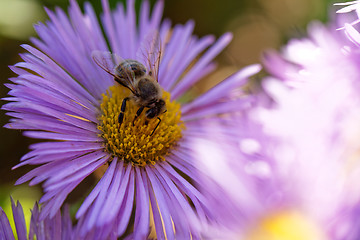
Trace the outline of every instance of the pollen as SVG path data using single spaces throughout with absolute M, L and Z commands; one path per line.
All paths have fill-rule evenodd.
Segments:
M 105 141 L 105 147 L 106 151 L 122 160 L 127 164 L 131 164 L 135 166 L 155 165 L 157 162 L 165 160 L 165 156 L 169 154 L 172 148 L 177 147 L 177 142 L 181 139 L 184 126 L 181 117 L 180 104 L 174 101 L 170 101 L 170 93 L 163 91 L 163 98 L 166 103 L 166 112 L 159 115 L 161 122 L 156 118 L 151 119 L 147 119 L 145 115 L 146 107 L 138 118 L 133 122 L 136 113 L 140 106 L 136 105 L 132 100 L 127 101 L 122 124 L 120 125 L 118 121 L 118 117 L 120 113 L 123 99 L 130 96 L 130 91 L 120 85 L 116 85 L 109 88 L 106 93 L 102 95 L 101 111 L 98 128 L 101 132 L 101 136 Z

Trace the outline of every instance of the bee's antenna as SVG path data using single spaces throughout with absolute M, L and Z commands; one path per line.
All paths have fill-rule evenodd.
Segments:
M 159 45 L 158 55 L 157 57 L 156 64 L 157 66 L 155 68 L 156 72 L 155 75 L 157 83 L 159 81 L 158 79 L 159 71 L 161 56 L 162 54 L 161 49 L 162 47 L 161 38 L 160 36 L 158 37 Z

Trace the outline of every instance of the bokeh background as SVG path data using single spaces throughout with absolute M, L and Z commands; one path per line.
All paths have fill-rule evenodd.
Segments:
M 173 24 L 184 23 L 190 19 L 196 20 L 195 34 L 201 36 L 213 34 L 218 37 L 222 34 L 229 31 L 234 33 L 234 40 L 217 59 L 219 66 L 218 70 L 209 78 L 197 85 L 195 90 L 201 93 L 238 69 L 249 64 L 260 62 L 262 52 L 267 49 L 278 49 L 291 37 L 300 37 L 306 35 L 306 27 L 310 21 L 317 20 L 328 23 L 334 13 L 332 4 L 335 2 L 331 0 L 198 0 L 165 0 L 164 17 L 172 20 Z M 0 91 L 1 97 L 5 97 L 8 91 L 4 84 L 9 82 L 8 78 L 16 76 L 7 67 L 21 61 L 18 53 L 24 52 L 20 45 L 29 42 L 29 38 L 37 36 L 32 26 L 36 23 L 47 19 L 44 7 L 54 10 L 55 6 L 66 9 L 69 4 L 68 0 L 0 0 Z M 31 208 L 35 202 L 41 198 L 41 190 L 40 186 L 29 187 L 25 184 L 14 187 L 15 180 L 31 169 L 31 167 L 22 167 L 14 170 L 10 169 L 18 163 L 20 158 L 28 151 L 28 147 L 34 140 L 23 137 L 21 131 L 10 130 L 0 127 L 0 205 L 7 213 L 11 212 L 9 196 L 12 195 L 15 200 L 20 199 L 25 210 Z M 83 183 L 67 201 L 74 203 L 81 201 L 81 197 L 96 180 L 89 178 L 87 182 Z M 9 120 L 4 111 L 0 111 L 0 125 L 3 126 Z M 92 3 L 97 13 L 101 12 L 101 0 L 93 0 Z M 113 8 L 120 1 L 110 0 L 110 4 Z M 138 9 L 141 1 L 137 0 L 136 5 Z M 85 1 L 81 0 L 80 5 L 82 6 Z M 152 4 L 156 1 L 150 0 Z

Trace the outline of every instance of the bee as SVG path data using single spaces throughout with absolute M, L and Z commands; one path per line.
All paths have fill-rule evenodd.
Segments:
M 126 108 L 127 101 L 132 100 L 139 107 L 134 118 L 132 123 L 134 124 L 136 119 L 140 116 L 144 109 L 146 109 L 145 113 L 146 119 L 145 124 L 148 124 L 148 121 L 157 117 L 158 121 L 150 136 L 152 136 L 162 120 L 159 115 L 166 112 L 166 106 L 165 101 L 162 97 L 162 89 L 158 82 L 158 72 L 160 57 L 160 50 L 157 57 L 151 56 L 147 57 L 149 68 L 148 70 L 143 64 L 136 60 L 128 59 L 123 60 L 118 56 L 109 52 L 93 51 L 92 56 L 95 63 L 108 73 L 113 76 L 115 81 L 131 91 L 131 95 L 123 99 L 120 112 L 118 119 L 119 124 L 121 125 L 123 121 Z

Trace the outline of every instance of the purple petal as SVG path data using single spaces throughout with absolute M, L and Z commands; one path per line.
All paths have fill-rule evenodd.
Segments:
M 65 239 L 71 239 L 72 227 L 72 222 L 71 220 L 69 207 L 67 204 L 64 206 L 63 213 L 61 222 L 61 226 L 62 228 L 61 230 L 62 234 L 62 238 Z
M 190 64 L 189 54 L 187 50 L 189 46 L 190 39 L 194 28 L 194 22 L 189 20 L 185 26 L 178 25 L 174 27 L 174 29 L 170 41 L 167 45 L 166 50 L 163 58 L 160 65 L 161 65 L 159 76 L 159 82 L 165 90 L 169 89 L 178 78 L 179 76 L 179 72 L 182 73 L 187 65 Z M 196 52 L 195 50 L 191 53 Z M 167 67 L 164 69 L 162 68 Z
M 97 19 L 96 13 L 95 12 L 90 3 L 86 2 L 85 3 L 85 9 L 86 15 L 84 20 L 86 25 L 88 25 L 88 30 L 92 32 L 91 37 L 92 35 L 93 43 L 97 45 L 93 47 L 95 48 L 94 49 L 105 51 L 109 51 L 107 44 L 103 35 L 101 27 Z
M 112 210 L 107 213 L 104 210 L 99 217 L 99 221 L 103 221 L 109 223 L 111 219 L 113 219 L 119 212 L 119 210 L 123 203 L 127 189 L 129 188 L 129 180 L 130 172 L 132 168 L 130 167 L 125 167 L 121 164 L 120 168 L 122 172 L 122 177 L 118 179 L 121 180 L 120 186 L 118 187 L 117 191 L 111 191 L 111 197 L 110 195 L 107 200 L 107 201 L 104 205 L 104 209 L 112 207 Z M 114 195 L 113 197 L 112 195 L 113 193 Z
M 1 207 L 0 208 L 0 238 L 2 239 L 11 240 L 15 240 L 10 224 L 8 219 L 5 213 Z
M 172 63 L 173 71 L 168 70 L 168 74 L 166 77 L 166 82 L 164 88 L 168 90 L 169 89 L 173 88 L 175 83 L 186 70 L 198 55 L 215 41 L 215 38 L 212 36 L 206 36 L 199 40 L 194 39 L 187 39 L 191 41 L 187 43 L 186 49 L 183 50 L 182 55 L 178 61 L 177 65 L 173 64 Z M 198 74 L 197 78 L 201 79 L 204 76 L 211 72 L 215 69 L 215 64 L 211 63 L 203 69 L 201 73 Z M 180 54 L 175 54 L 182 52 L 178 49 L 174 49 L 174 56 L 180 56 Z
M 154 6 L 152 14 L 150 20 L 149 17 L 150 7 L 148 1 L 144 1 L 141 6 L 140 14 L 139 19 L 139 43 L 148 36 L 149 33 L 155 30 L 158 30 L 160 25 L 161 17 L 162 19 L 163 5 L 164 5 L 163 1 L 157 1 Z M 164 39 L 165 35 L 162 34 L 165 32 L 160 32 L 161 39 Z M 136 46 L 139 47 L 139 44 Z
M 33 157 L 29 159 L 24 160 L 19 164 L 13 167 L 12 170 L 13 170 L 21 166 L 29 164 L 30 165 L 37 165 L 45 163 L 60 161 L 64 160 L 65 161 L 68 159 L 75 159 L 80 156 L 93 152 L 92 150 L 88 151 L 79 151 L 62 153 L 58 153 L 42 155 Z
M 156 2 L 153 8 L 152 14 L 151 16 L 150 23 L 148 27 L 148 29 L 152 30 L 153 29 L 158 29 L 158 27 L 162 18 L 163 11 L 164 7 L 164 1 L 162 0 L 160 0 Z
M 78 118 L 75 116 L 69 115 L 63 112 L 57 111 L 55 110 L 51 107 L 42 106 L 38 104 L 29 101 L 27 102 L 8 103 L 2 106 L 2 109 L 10 111 L 15 111 L 22 112 L 27 111 L 24 109 L 29 109 L 31 114 L 31 111 L 35 111 L 48 116 L 54 117 L 67 123 L 75 126 L 81 128 L 92 131 L 95 131 L 96 127 L 97 126 L 93 123 L 88 122 Z
M 133 59 L 136 57 L 135 54 L 136 52 L 138 39 L 137 38 L 136 24 L 135 7 L 135 1 L 133 0 L 127 0 L 126 5 L 127 12 L 125 16 L 127 18 L 125 19 L 127 30 L 127 43 L 126 47 L 129 52 L 126 56 L 128 56 Z
M 165 196 L 167 200 L 167 204 L 173 206 L 170 208 L 171 216 L 174 222 L 176 235 L 184 239 L 189 238 L 190 231 L 190 227 L 195 229 L 196 224 L 196 217 L 193 211 L 184 196 L 175 185 L 161 169 L 160 166 L 154 170 L 164 189 L 168 193 Z
M 97 194 L 98 189 L 92 191 L 96 193 L 91 197 L 92 193 L 90 194 L 83 204 L 84 206 L 81 206 L 77 213 L 77 218 L 85 211 L 85 207 L 87 208 L 90 204 L 92 202 L 93 202 L 93 206 L 89 209 L 91 209 L 91 213 L 87 220 L 86 221 L 86 228 L 89 230 L 94 227 L 97 222 L 98 217 L 102 209 L 103 204 L 106 199 L 106 196 L 112 182 L 112 181 L 116 167 L 117 159 L 114 159 L 105 173 L 101 180 L 97 185 L 101 185 L 100 189 L 98 193 Z
M 123 203 L 120 209 L 118 218 L 119 222 L 117 230 L 117 232 L 119 236 L 123 235 L 128 226 L 133 208 L 135 183 L 134 184 L 135 174 L 133 170 L 132 172 L 132 166 L 128 164 L 127 169 L 130 173 L 130 178 L 129 176 L 130 181 L 126 190 L 126 191 Z
M 38 232 L 40 232 L 36 229 L 40 228 L 38 227 L 43 225 L 39 219 L 39 208 L 37 203 L 35 203 L 33 209 L 32 208 L 31 213 L 32 213 L 31 218 L 29 232 L 29 239 L 32 240 L 35 233 L 38 235 L 39 235 Z M 41 235 L 43 235 L 42 233 Z
M 201 106 L 201 108 L 195 109 L 191 109 L 191 113 L 185 112 L 184 112 L 182 117 L 181 119 L 185 122 L 197 120 L 200 122 L 205 118 L 213 116 L 217 117 L 218 115 L 223 114 L 235 112 L 239 112 L 243 109 L 250 106 L 250 102 L 251 104 L 253 102 L 251 98 L 246 98 L 248 99 L 240 99 L 232 101 L 227 102 L 223 102 L 219 101 L 218 103 L 215 103 L 204 106 Z M 186 107 L 187 105 L 183 106 Z M 204 123 L 199 123 L 202 124 Z
M 179 25 L 175 26 L 169 43 L 168 43 L 164 53 L 164 56 L 161 62 L 160 66 L 159 81 L 165 90 L 169 90 L 173 86 L 180 76 L 196 57 L 215 40 L 213 36 L 207 36 L 199 40 L 194 37 L 191 38 L 191 34 L 193 29 L 193 22 L 189 21 L 185 27 Z
M 232 38 L 232 34 L 228 33 L 223 35 L 198 61 L 177 85 L 175 85 L 172 91 L 171 91 L 173 99 L 177 99 L 179 97 L 194 84 L 196 83 L 196 75 L 197 75 L 212 61 L 214 57 L 220 53 L 228 44 L 230 42 Z
M 69 12 L 74 28 L 82 42 L 86 43 L 85 48 L 90 52 L 95 49 L 104 51 L 108 51 L 105 40 L 102 36 L 102 32 L 91 4 L 85 2 L 85 8 L 86 16 L 83 15 L 79 6 L 75 0 L 71 0 L 70 4 Z
M 198 108 L 205 105 L 207 106 L 212 104 L 222 98 L 228 96 L 232 89 L 238 88 L 246 83 L 249 77 L 257 73 L 261 70 L 261 66 L 257 64 L 246 67 L 235 74 L 231 76 L 211 89 L 201 96 L 197 98 L 192 102 L 182 107 L 182 112 L 185 113 L 189 111 L 194 108 Z
M 171 215 L 169 211 L 168 206 L 171 207 L 167 203 L 165 199 L 165 197 L 166 191 L 162 188 L 160 183 L 158 179 L 156 177 L 151 168 L 147 167 L 146 172 L 148 177 L 149 183 L 148 185 L 151 186 L 151 187 L 153 191 L 150 191 L 149 194 L 154 194 L 154 198 L 155 197 L 158 204 L 158 208 L 163 220 L 165 230 L 167 238 L 172 239 L 176 238 L 175 237 L 171 219 Z
M 143 180 L 140 172 L 143 171 L 139 168 L 135 169 L 136 181 L 136 203 L 134 229 L 134 238 L 137 239 L 143 239 L 147 237 L 149 230 L 149 200 L 148 196 L 149 196 L 148 192 L 144 185 L 144 180 Z
M 46 11 L 54 25 L 54 31 L 58 35 L 51 38 L 59 40 L 57 51 L 52 54 L 55 59 L 76 79 L 84 85 L 90 92 L 99 97 L 101 93 L 105 91 L 104 85 L 100 85 L 95 79 L 96 74 L 93 74 L 94 70 L 96 71 L 95 65 L 90 57 L 91 51 L 85 47 L 87 41 L 84 42 L 80 40 L 72 24 L 68 19 L 66 15 L 62 10 L 56 9 L 56 15 L 50 11 Z M 52 47 L 54 43 L 50 42 L 47 44 Z M 64 56 L 71 56 L 66 59 L 65 60 Z
M 26 81 L 20 81 L 22 80 L 16 82 L 22 85 L 19 85 L 13 90 L 9 92 L 9 94 L 15 96 L 32 100 L 46 106 L 51 106 L 54 108 L 67 113 L 68 114 L 77 115 L 88 120 L 96 123 L 98 121 L 93 111 L 91 111 L 83 106 L 77 103 L 75 100 L 71 99 L 59 92 L 55 92 L 51 90 L 46 89 L 45 86 L 40 86 L 32 82 Z
M 153 216 L 155 228 L 156 230 L 156 234 L 159 240 L 160 239 L 165 239 L 164 229 L 163 228 L 161 216 L 159 209 L 157 204 L 158 204 L 154 194 L 149 187 L 149 193 L 150 201 L 152 209 Z M 148 183 L 148 188 L 150 183 L 150 182 L 147 179 Z
M 33 150 L 27 154 L 22 157 L 21 160 L 40 154 L 48 154 L 55 153 L 55 148 L 57 153 L 67 152 L 75 151 L 92 150 L 96 150 L 103 149 L 103 145 L 102 147 L 100 143 L 77 142 L 75 141 L 71 141 L 67 142 L 43 142 L 30 145 L 29 148 Z
M 360 47 L 360 34 L 357 30 L 356 31 L 354 27 L 349 24 L 345 24 L 345 30 L 346 30 L 345 32 L 351 41 L 359 47 Z
M 80 128 L 51 117 L 39 115 L 28 113 L 14 113 L 10 115 L 16 115 L 21 119 L 11 119 L 9 124 L 3 126 L 12 129 L 34 130 L 38 130 L 40 129 L 44 131 L 55 132 L 66 134 L 83 135 L 87 135 L 90 133 L 94 134 L 98 134 L 100 131 L 97 129 L 95 124 L 92 126 L 85 122 L 84 122 L 83 126 L 84 128 Z M 85 128 L 89 128 L 91 129 L 83 129 Z
M 46 217 L 48 217 L 53 218 L 59 210 L 60 209 L 69 193 L 81 182 L 79 181 L 80 182 L 72 183 L 73 184 L 67 186 L 60 190 L 60 189 L 56 192 L 56 196 L 42 205 L 42 210 L 40 214 L 39 219 L 43 221 Z M 42 199 L 40 199 L 40 202 L 45 202 L 41 200 L 47 195 L 45 194 Z
M 123 166 L 123 161 L 116 161 L 116 166 L 112 180 L 109 188 L 107 191 L 107 196 L 102 205 L 102 210 L 97 218 L 97 222 L 98 226 L 104 225 L 104 223 L 107 224 L 112 221 L 113 221 L 115 216 L 118 214 L 118 210 L 120 207 L 122 202 L 123 196 L 118 196 L 121 198 L 118 200 L 116 197 L 118 192 L 120 188 L 120 182 L 121 184 L 126 180 L 126 176 L 124 176 L 125 169 Z M 115 201 L 120 201 L 116 204 L 114 203 Z
M 171 166 L 166 164 L 162 166 L 165 171 L 170 178 L 177 186 L 179 188 L 187 195 L 194 205 L 197 213 L 197 216 L 205 223 L 208 216 L 207 217 L 203 207 L 208 205 L 205 197 L 193 186 L 176 172 Z
M 148 0 L 144 0 L 141 5 L 140 9 L 139 20 L 139 33 L 144 35 L 140 35 L 139 38 L 141 39 L 145 37 L 145 32 L 148 31 L 149 27 L 148 28 L 149 21 L 150 5 Z
M 62 163 L 57 162 L 53 163 L 49 163 L 36 168 L 32 170 L 23 176 L 18 179 L 15 184 L 16 185 L 18 185 L 30 180 L 31 179 L 38 176 L 42 176 L 43 179 L 41 180 L 45 180 L 47 177 L 48 172 L 53 173 L 49 170 L 56 168 L 55 167 L 60 165 Z M 46 172 L 46 176 L 45 174 Z
M 84 201 L 80 207 L 76 214 L 76 218 L 78 219 L 86 213 L 86 212 L 97 197 L 102 189 L 102 186 L 106 184 L 109 180 L 111 174 L 109 172 L 111 169 L 108 168 L 104 175 L 96 185 L 94 188 Z M 112 162 L 117 161 L 117 158 L 114 158 Z
M 18 200 L 16 206 L 15 203 L 12 197 L 11 198 L 11 205 L 12 207 L 14 220 L 17 234 L 19 240 L 25 240 L 27 239 L 26 234 L 27 233 L 25 220 L 24 217 L 23 209 Z
M 71 174 L 67 172 L 67 175 L 62 176 L 62 178 L 58 180 L 59 179 L 52 178 L 45 182 L 46 183 L 42 186 L 45 188 L 45 191 L 50 191 L 63 186 L 67 184 L 72 184 L 70 183 L 75 182 L 81 179 L 81 180 L 88 176 L 92 173 L 97 169 L 103 165 L 108 161 L 108 158 L 104 158 L 100 159 L 95 162 L 91 163 L 86 166 L 82 168 L 80 168 L 75 172 Z M 56 175 L 59 176 L 61 175 Z
M 117 41 L 116 32 L 113 21 L 112 15 L 110 9 L 109 4 L 107 0 L 102 0 L 103 11 L 104 11 L 102 18 L 102 22 L 107 36 L 109 40 L 112 52 L 116 53 L 120 53 L 121 52 L 119 48 L 118 47 Z
M 47 132 L 37 131 L 27 131 L 23 133 L 23 135 L 28 137 L 40 139 L 58 140 L 71 141 L 76 141 L 95 142 L 102 142 L 103 140 L 102 138 L 95 136 L 82 136 L 70 134 L 64 134 Z
M 35 66 L 31 64 L 20 64 L 20 66 L 31 69 L 40 74 L 43 78 L 47 80 L 46 84 L 50 86 L 54 89 L 61 89 L 65 95 L 71 94 L 71 98 L 75 100 L 85 106 L 89 108 L 92 106 L 88 103 L 97 103 L 97 100 L 84 88 L 80 85 L 67 73 L 56 63 L 47 56 L 36 49 L 28 45 L 21 45 L 40 60 L 36 61 L 37 65 Z M 43 32 L 45 27 L 43 25 L 43 28 L 39 27 L 40 32 Z M 44 53 L 45 52 L 49 53 L 49 49 L 45 49 Z M 53 86 L 56 82 L 57 87 Z M 33 77 L 36 78 L 36 76 Z
M 67 162 L 62 162 L 62 166 L 56 173 L 56 175 L 52 176 L 50 182 L 57 181 L 58 181 L 76 172 L 84 167 L 88 166 L 89 164 L 94 163 L 101 159 L 100 163 L 105 163 L 106 161 L 109 157 L 108 153 L 106 153 L 102 151 L 97 151 L 93 152 L 77 158 L 71 161 Z
M 358 7 L 358 1 L 351 1 L 353 2 L 337 3 L 333 4 L 336 5 L 349 5 L 340 9 L 335 12 L 338 13 L 347 13 L 357 9 Z M 352 5 L 351 5 L 348 4 L 354 4 Z

